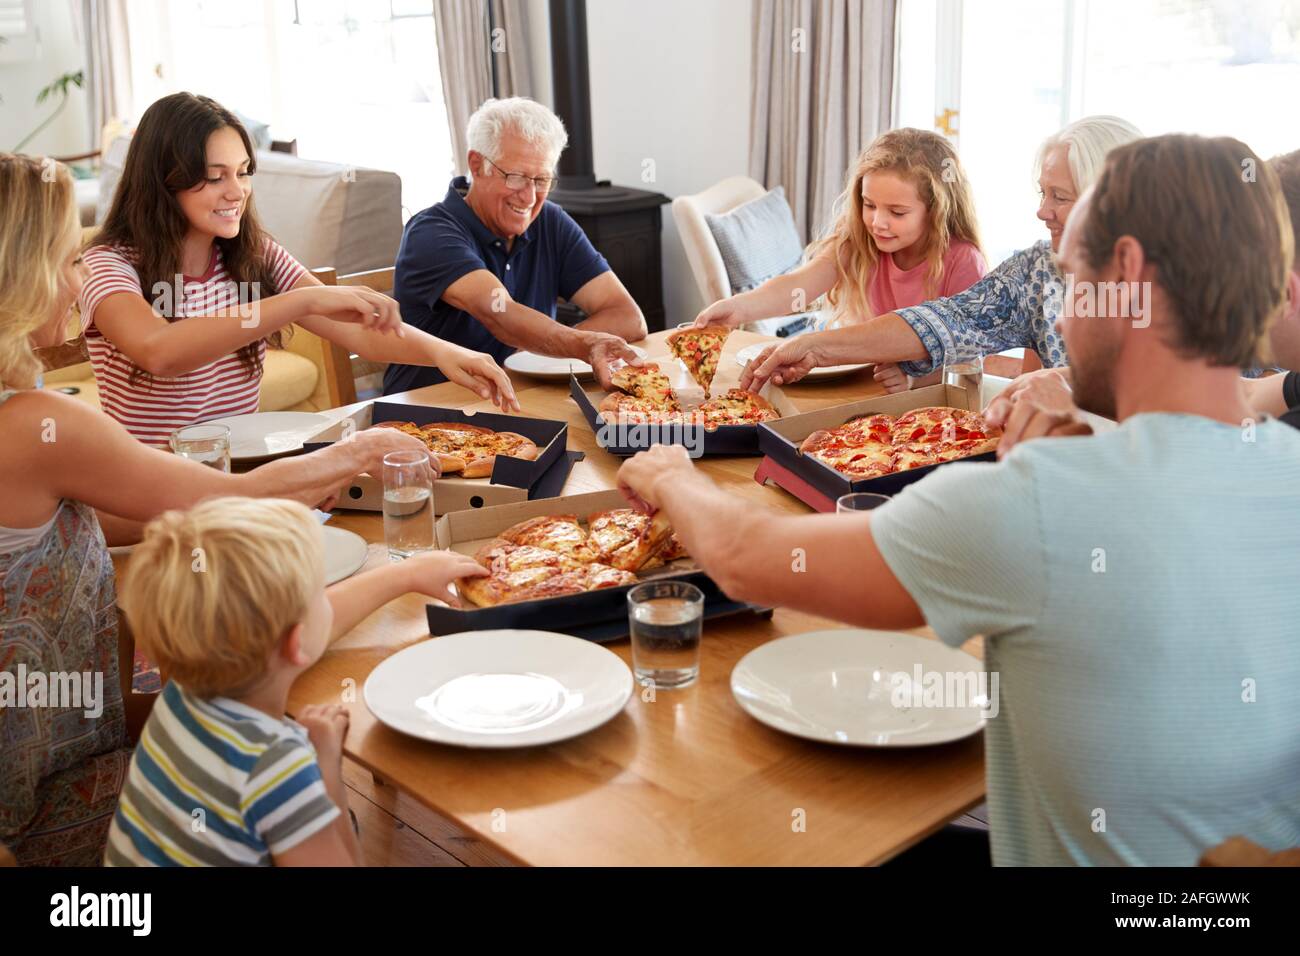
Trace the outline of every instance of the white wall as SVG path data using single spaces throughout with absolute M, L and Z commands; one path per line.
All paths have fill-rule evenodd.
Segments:
M 671 197 L 697 192 L 728 176 L 747 173 L 750 101 L 751 0 L 588 0 L 587 9 L 595 175 L 622 185 L 657 190 Z M 664 288 L 668 326 L 691 319 L 705 306 L 685 256 L 668 204 L 662 207 Z M 532 67 L 537 99 L 551 104 L 548 18 L 545 2 L 530 5 Z M 656 182 L 643 184 L 642 171 L 644 159 L 654 160 Z
M 11 151 L 18 142 L 48 116 L 57 100 L 48 100 L 39 109 L 35 104 L 36 94 L 62 73 L 82 69 L 84 65 L 84 49 L 73 25 L 71 4 L 65 0 L 39 0 L 32 5 L 40 38 L 35 58 L 25 62 L 0 64 L 0 151 Z M 23 150 L 32 154 L 67 155 L 82 153 L 99 146 L 90 144 L 87 128 L 86 93 L 73 87 L 70 92 L 69 102 L 57 119 Z

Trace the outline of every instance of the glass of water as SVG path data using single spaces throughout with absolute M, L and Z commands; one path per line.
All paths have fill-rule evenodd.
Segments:
M 974 352 L 951 350 L 945 356 L 945 363 L 943 369 L 943 384 L 966 389 L 971 397 L 971 403 L 969 407 L 976 411 L 980 410 L 980 392 L 982 384 L 984 355 Z
M 836 502 L 836 513 L 872 510 L 886 503 L 890 500 L 887 496 L 871 493 L 853 493 L 839 497 Z
M 422 451 L 405 451 L 386 454 L 383 460 L 383 510 L 385 538 L 389 553 L 390 561 L 397 562 L 417 553 L 434 550 L 434 511 L 432 499 L 433 473 L 427 453 Z
M 178 428 L 170 434 L 170 447 L 175 454 L 195 461 L 226 473 L 231 472 L 231 460 L 229 436 L 231 432 L 227 426 L 215 424 L 199 424 Z
M 633 588 L 628 594 L 628 603 L 634 677 L 638 683 L 650 683 L 656 688 L 683 688 L 695 683 L 699 673 L 704 594 L 692 584 L 678 581 L 652 581 Z

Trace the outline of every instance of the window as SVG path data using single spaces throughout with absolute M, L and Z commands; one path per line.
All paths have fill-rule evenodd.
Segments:
M 0 63 L 13 63 L 34 60 L 37 39 L 30 0 L 0 0 Z
M 131 27 L 137 101 L 144 105 L 169 92 L 184 90 L 207 95 L 245 116 L 269 123 L 275 139 L 297 139 L 299 157 L 390 170 L 400 175 L 407 216 L 442 198 L 453 172 L 452 150 L 440 80 L 432 0 L 200 0 L 180 5 L 157 0 L 156 17 L 132 15 Z
M 944 110 L 950 110 L 954 136 L 973 185 L 980 222 L 991 264 L 1047 235 L 1034 221 L 1037 196 L 1031 166 L 1039 142 L 1068 122 L 1089 114 L 1110 113 L 1129 119 L 1150 136 L 1173 131 L 1239 137 L 1265 158 L 1300 147 L 1300 134 L 1289 121 L 1300 89 L 1300 0 L 1001 0 L 997 5 L 956 0 L 901 0 L 898 124 L 934 129 Z

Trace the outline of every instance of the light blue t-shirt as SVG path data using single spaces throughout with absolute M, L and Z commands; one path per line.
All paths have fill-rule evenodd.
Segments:
M 1247 429 L 1189 415 L 1141 414 L 1107 434 L 1027 442 L 999 463 L 954 463 L 938 470 L 871 514 L 873 535 L 886 562 L 944 641 L 954 646 L 983 633 L 987 670 L 999 673 L 999 710 L 985 730 L 988 798 L 993 860 L 997 865 L 1194 865 L 1201 853 L 1237 833 L 1275 851 L 1300 844 L 1300 432 L 1272 419 Z

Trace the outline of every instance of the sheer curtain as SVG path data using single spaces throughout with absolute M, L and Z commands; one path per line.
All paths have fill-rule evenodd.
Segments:
M 132 109 L 131 59 L 126 0 L 78 0 L 75 7 L 85 52 L 86 74 L 88 141 L 93 149 L 100 146 L 103 128 L 111 120 L 122 120 L 129 116 Z
M 531 94 L 528 67 L 528 22 L 525 0 L 435 0 L 434 11 L 442 85 L 458 175 L 466 173 L 468 146 L 466 128 L 470 116 L 493 92 L 494 71 L 498 97 Z
M 750 162 L 750 175 L 769 187 L 783 185 L 803 241 L 812 240 L 826 225 L 834 199 L 842 189 L 847 169 L 862 148 L 880 133 L 890 128 L 897 0 L 863 3 L 852 0 L 754 0 Z

